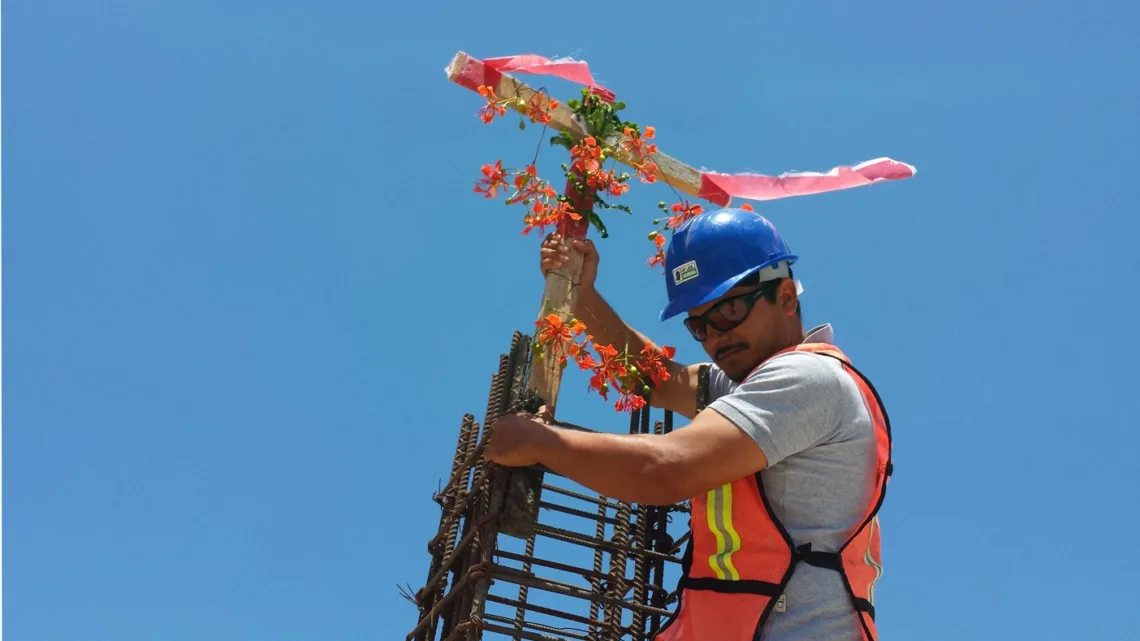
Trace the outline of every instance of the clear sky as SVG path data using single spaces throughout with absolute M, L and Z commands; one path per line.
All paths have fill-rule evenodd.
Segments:
M 520 214 L 471 191 L 483 163 L 524 164 L 538 143 L 538 129 L 478 122 L 479 95 L 447 82 L 442 69 L 458 49 L 482 57 L 529 53 L 578 56 L 629 105 L 627 117 L 656 127 L 660 149 L 690 164 L 726 172 L 819 170 L 885 155 L 917 166 L 915 179 L 758 205 L 799 253 L 806 324 L 833 323 L 837 342 L 877 384 L 894 422 L 896 470 L 882 515 L 886 572 L 876 595 L 884 639 L 1134 638 L 1140 629 L 1136 582 L 1140 482 L 1135 327 L 1140 71 L 1136 7 L 1130 3 L 834 2 L 643 3 L 639 6 L 441 3 L 113 0 L 3 3 L 4 633 L 12 641 L 351 640 L 402 639 L 417 619 L 396 585 L 422 586 L 439 513 L 430 496 L 446 479 L 462 413 L 483 414 L 490 376 L 514 329 L 530 331 L 541 293 L 536 236 L 520 237 Z M 636 185 L 624 198 L 635 214 L 611 213 L 598 287 L 627 319 L 690 363 L 704 356 L 676 321 L 659 323 L 664 278 L 645 264 L 656 201 L 673 199 L 666 187 Z M 561 418 L 621 432 L 627 422 L 572 376 L 562 391 Z M 539 168 L 553 178 L 564 153 L 544 145 Z M 549 82 L 563 100 L 576 94 L 568 83 Z

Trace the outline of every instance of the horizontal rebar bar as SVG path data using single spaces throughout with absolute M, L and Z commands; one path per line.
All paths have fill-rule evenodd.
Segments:
M 613 552 L 620 551 L 635 555 L 640 555 L 659 560 L 680 564 L 682 560 L 670 555 L 646 549 L 638 549 L 625 546 L 621 547 L 602 538 L 592 537 L 575 532 L 541 524 L 536 524 L 536 530 L 540 535 L 589 548 L 602 549 Z
M 579 587 L 573 586 L 560 585 L 548 580 L 524 574 L 515 569 L 497 565 L 492 565 L 491 572 L 494 578 L 505 582 L 518 584 L 566 596 L 617 606 L 631 610 L 639 609 L 648 614 L 657 614 L 665 616 L 671 616 L 671 612 L 665 610 L 597 594 Z
M 540 558 L 532 556 L 527 556 L 503 550 L 498 550 L 496 555 L 503 558 L 524 562 L 529 562 L 533 564 L 563 571 L 569 573 L 576 574 L 588 579 L 591 578 L 602 580 L 608 579 L 608 574 Z
M 546 582 L 554 586 L 575 590 L 586 590 L 587 588 L 576 584 L 547 577 L 539 577 L 532 572 L 504 565 L 496 565 L 496 568 L 502 569 L 505 572 L 513 573 L 518 575 L 527 576 Z
M 602 516 L 581 510 L 545 501 L 540 501 L 539 507 L 567 514 L 574 516 L 578 516 L 594 522 L 602 522 L 613 525 L 617 525 L 621 522 L 614 517 Z
M 595 497 L 590 496 L 550 484 L 543 484 L 543 489 L 547 490 L 573 498 L 592 503 L 592 504 L 605 506 L 609 509 L 617 510 L 618 506 L 616 502 L 608 501 Z
M 488 594 L 487 601 L 514 607 L 522 607 L 527 610 L 588 625 L 592 624 L 597 625 L 602 622 L 593 620 L 588 617 L 536 605 L 528 602 L 524 604 L 515 599 L 511 599 L 493 594 Z
M 590 641 L 587 636 L 571 632 L 567 630 L 530 621 L 525 621 L 521 622 L 524 632 L 527 628 L 541 632 L 551 633 L 565 635 L 566 637 L 580 641 Z M 502 623 L 515 624 L 513 620 L 499 615 L 489 614 L 483 616 L 484 621 L 493 621 Z M 519 628 L 515 627 L 511 635 L 518 636 Z M 486 629 L 486 624 L 483 628 Z
M 508 628 L 492 624 L 483 623 L 482 627 L 484 630 L 516 638 L 526 639 L 529 641 L 576 641 L 575 637 L 555 636 L 551 636 L 523 630 L 518 630 L 514 628 Z

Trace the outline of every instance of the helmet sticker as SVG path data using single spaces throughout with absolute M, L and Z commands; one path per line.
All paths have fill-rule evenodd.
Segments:
M 673 269 L 672 273 L 675 285 L 679 285 L 686 281 L 696 278 L 699 274 L 695 260 L 691 260 Z

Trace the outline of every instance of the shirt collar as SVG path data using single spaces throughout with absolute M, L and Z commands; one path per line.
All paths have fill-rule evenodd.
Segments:
M 816 327 L 807 332 L 803 343 L 820 343 L 833 344 L 833 327 L 829 324 L 824 324 Z

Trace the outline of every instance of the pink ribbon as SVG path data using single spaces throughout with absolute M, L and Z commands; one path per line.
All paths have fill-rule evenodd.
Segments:
M 575 83 L 589 87 L 597 87 L 586 62 L 565 58 L 554 60 L 535 54 L 524 54 L 512 56 L 488 58 L 482 61 L 486 66 L 501 72 L 512 72 L 556 76 Z
M 835 167 L 826 172 L 790 172 L 775 176 L 750 173 L 727 174 L 712 172 L 702 172 L 699 196 L 720 205 L 726 205 L 734 198 L 764 201 L 828 192 L 870 185 L 880 181 L 897 180 L 913 177 L 917 173 L 914 166 L 888 158 L 878 158 L 850 166 Z
M 870 185 L 878 182 L 911 178 L 917 173 L 914 166 L 885 157 L 862 162 L 855 165 L 835 167 L 826 172 L 789 172 L 776 176 L 748 173 L 729 174 L 707 171 L 702 173 L 699 197 L 725 207 L 735 198 L 763 201 L 842 190 Z M 585 86 L 608 102 L 614 101 L 614 93 L 596 84 L 587 63 L 569 58 L 550 59 L 536 54 L 522 54 L 510 56 L 491 58 L 480 61 L 471 60 L 456 80 L 473 89 L 489 80 L 490 74 L 510 72 L 554 76 Z

